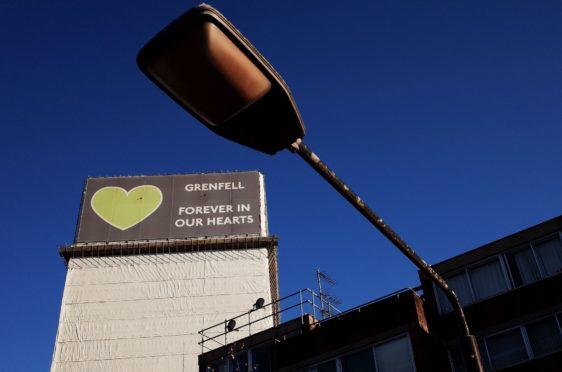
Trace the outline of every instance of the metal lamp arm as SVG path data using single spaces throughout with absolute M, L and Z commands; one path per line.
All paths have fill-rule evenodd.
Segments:
M 296 153 L 314 169 L 329 183 L 391 242 L 412 262 L 440 288 L 442 289 L 451 303 L 462 333 L 461 342 L 467 365 L 469 371 L 483 371 L 481 360 L 474 336 L 470 334 L 470 331 L 462 308 L 458 298 L 452 289 L 451 290 L 443 278 L 428 264 L 415 253 L 413 249 L 400 238 L 397 233 L 393 230 L 371 209 L 367 206 L 361 198 L 357 195 L 332 171 L 322 162 L 318 156 L 311 151 L 303 144 L 300 138 L 287 148 L 292 152 Z

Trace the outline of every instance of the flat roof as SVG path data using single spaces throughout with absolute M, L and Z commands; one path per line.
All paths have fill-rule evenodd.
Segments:
M 119 256 L 129 255 L 164 254 L 205 251 L 239 249 L 275 248 L 278 243 L 278 238 L 275 236 L 262 237 L 258 236 L 241 236 L 239 237 L 220 237 L 188 239 L 169 239 L 157 240 L 104 242 L 88 243 L 76 243 L 68 246 L 64 246 L 59 249 L 60 256 L 63 257 L 66 264 L 71 258 Z

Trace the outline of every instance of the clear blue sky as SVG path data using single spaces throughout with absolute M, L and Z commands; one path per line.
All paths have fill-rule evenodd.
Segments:
M 346 4 L 340 1 L 254 1 L 214 1 L 215 5 L 262 51 L 290 85 L 308 130 L 305 142 L 324 160 L 425 259 L 431 264 L 562 214 L 562 1 L 362 1 Z M 258 169 L 265 174 L 271 233 L 280 236 L 279 270 L 282 294 L 314 284 L 314 268 L 321 267 L 339 281 L 333 292 L 348 308 L 418 282 L 415 268 L 388 243 L 296 155 L 286 152 L 270 157 L 221 139 L 199 124 L 148 81 L 135 66 L 135 55 L 145 42 L 170 21 L 196 3 L 181 1 L 53 1 L 3 0 L 0 5 L 0 79 L 2 255 L 0 315 L 3 321 L 0 344 L 3 371 L 44 371 L 50 365 L 66 271 L 57 249 L 72 242 L 84 179 L 88 176 L 159 174 Z

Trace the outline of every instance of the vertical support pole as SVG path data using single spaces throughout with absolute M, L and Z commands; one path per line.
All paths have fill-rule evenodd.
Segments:
M 304 314 L 303 301 L 302 290 L 303 289 L 299 290 L 299 297 L 300 311 L 301 325 L 305 324 L 304 323 Z
M 324 297 L 323 295 L 321 283 L 320 268 L 317 268 L 316 272 L 318 289 L 319 289 L 319 297 L 321 305 L 320 307 L 321 309 L 321 313 L 322 319 L 324 319 L 326 310 L 325 311 Z
M 314 292 L 311 290 L 312 303 L 313 315 L 314 320 L 316 321 L 316 313 L 315 309 L 316 311 L 315 300 L 315 296 L 316 296 Z
M 226 346 L 228 344 L 227 339 L 228 330 L 227 329 L 228 324 L 228 320 L 225 319 L 224 328 L 225 330 L 224 335 L 225 339 L 224 342 L 224 346 Z

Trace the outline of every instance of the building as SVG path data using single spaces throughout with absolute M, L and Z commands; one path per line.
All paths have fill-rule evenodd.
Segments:
M 51 371 L 197 371 L 200 337 L 199 330 L 244 311 L 259 299 L 270 302 L 278 298 L 277 275 L 277 238 L 268 235 L 263 176 L 257 172 L 138 177 L 91 178 L 87 180 L 74 243 L 59 250 L 68 268 L 53 356 Z M 275 317 L 270 317 L 253 325 L 256 330 L 269 328 L 275 324 Z
M 199 356 L 200 372 L 233 371 L 309 371 L 313 372 L 364 371 L 386 371 L 439 371 L 447 366 L 443 359 L 438 360 L 433 357 L 434 350 L 438 350 L 434 337 L 429 334 L 423 307 L 423 300 L 411 289 L 406 289 L 322 320 L 317 318 L 312 313 L 320 314 L 320 306 L 307 298 L 296 303 L 297 307 L 307 306 L 310 312 L 277 326 L 207 352 Z M 304 298 L 300 292 L 297 299 Z
M 486 370 L 493 371 L 562 371 L 562 257 L 562 216 L 560 216 L 434 265 L 434 269 L 444 277 L 460 299 L 473 334 L 477 336 L 481 354 Z M 436 293 L 435 288 L 429 280 L 420 274 L 426 301 L 426 311 L 430 332 L 442 339 L 455 372 L 464 371 L 463 364 L 456 339 L 455 321 L 450 306 L 440 291 Z
M 420 272 L 421 285 L 414 290 L 407 289 L 326 319 L 317 319 L 314 300 L 297 301 L 302 313 L 295 319 L 203 353 L 199 357 L 199 371 L 264 371 L 352 372 L 356 371 L 397 372 L 461 372 L 465 370 L 458 340 L 460 334 L 455 317 L 445 296 Z M 524 371 L 557 372 L 562 371 L 562 216 L 560 216 L 434 265 L 434 269 L 444 277 L 459 297 L 472 332 L 477 337 L 485 371 L 520 372 Z M 303 308 L 303 304 L 313 305 L 308 312 Z

